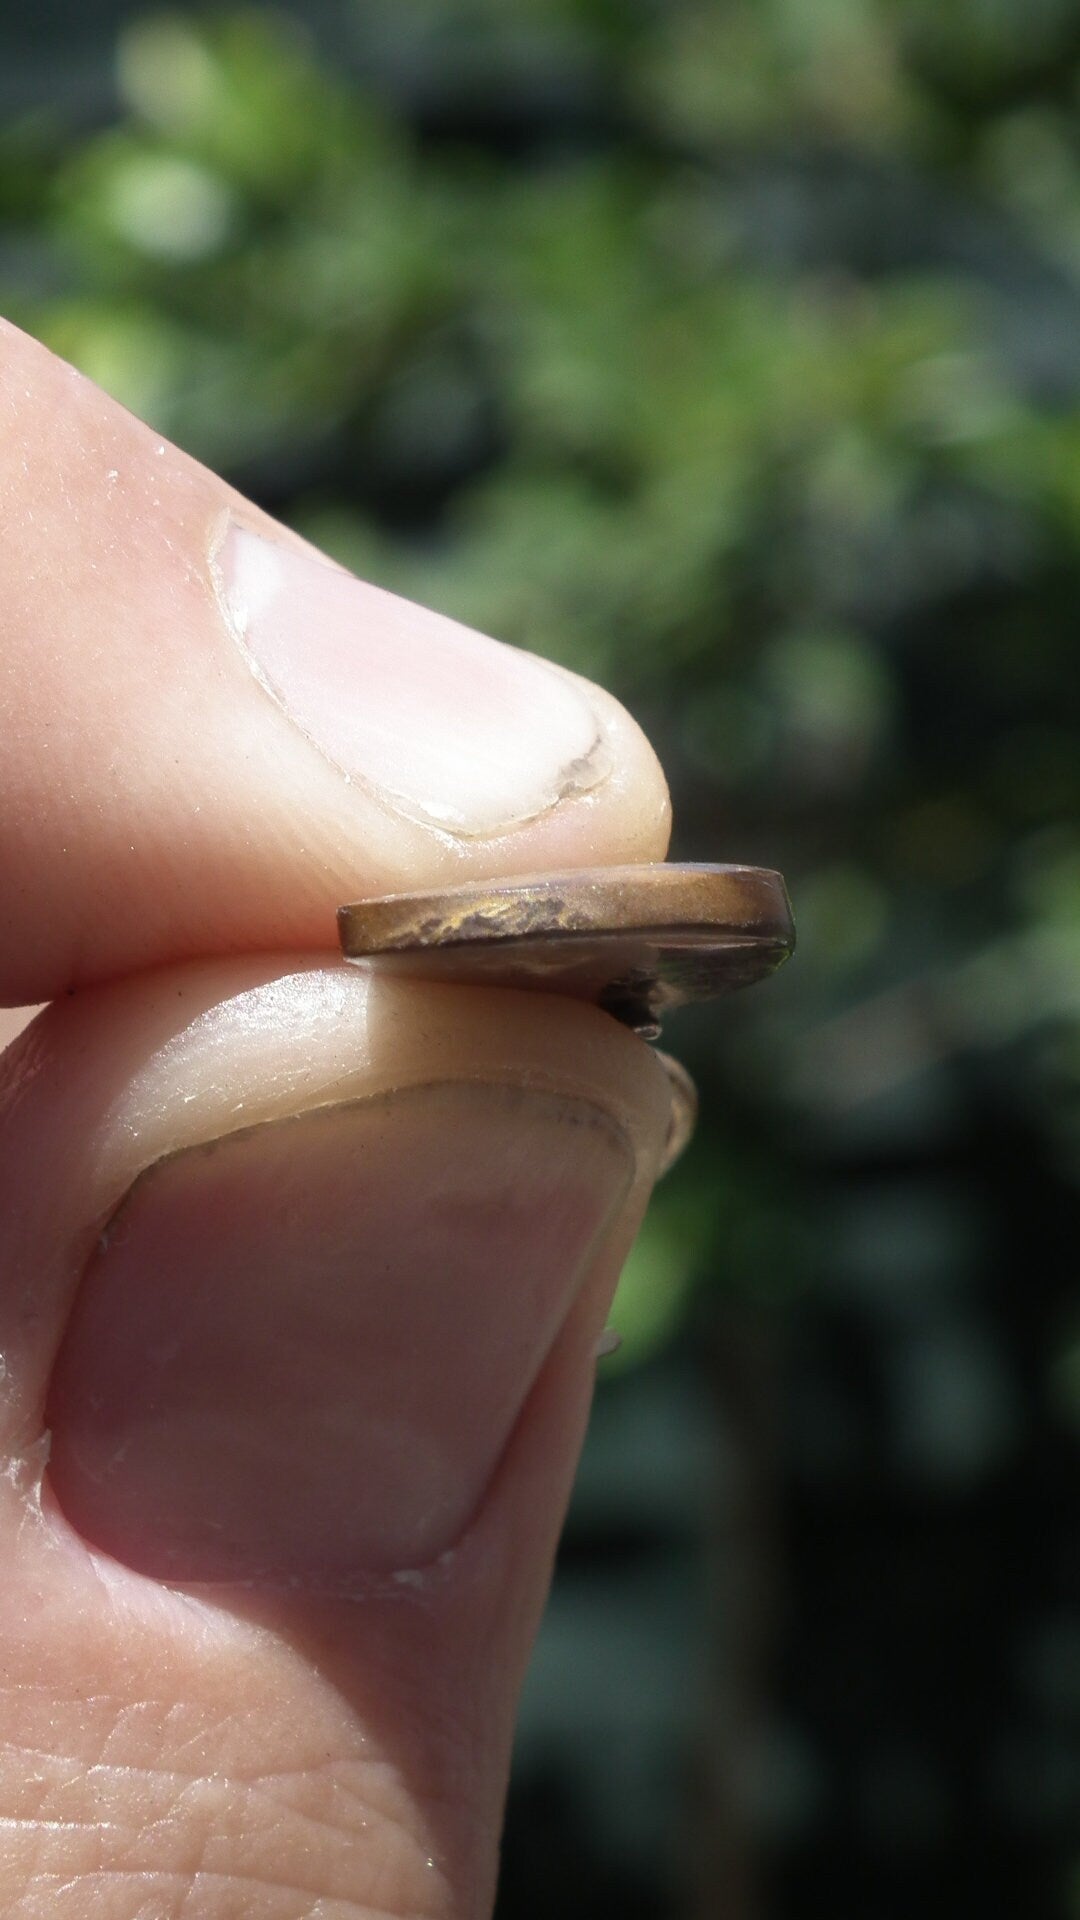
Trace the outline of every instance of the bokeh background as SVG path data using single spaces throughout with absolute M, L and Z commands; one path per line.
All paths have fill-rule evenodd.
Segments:
M 1080 670 L 1080 5 L 1059 0 L 313 0 L 295 6 L 154 13 L 120 0 L 39 0 L 0 17 L 0 305 L 142 415 L 363 574 L 605 681 L 653 734 L 672 777 L 678 857 L 759 861 L 787 872 L 801 933 L 797 960 L 765 988 L 671 1024 L 667 1038 L 700 1079 L 705 1119 L 691 1152 L 660 1191 L 619 1295 L 623 1353 L 605 1364 L 593 1429 L 523 1712 L 507 1837 L 499 1920 L 873 1920 L 1080 1916 Z

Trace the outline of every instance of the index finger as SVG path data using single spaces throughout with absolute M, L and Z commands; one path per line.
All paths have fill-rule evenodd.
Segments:
M 334 947 L 334 909 L 344 900 L 508 872 L 653 860 L 665 852 L 670 814 L 662 774 L 640 730 L 615 700 L 571 674 L 352 578 L 273 521 L 18 330 L 0 321 L 0 896 L 0 1004 L 48 1000 L 66 988 L 197 955 Z

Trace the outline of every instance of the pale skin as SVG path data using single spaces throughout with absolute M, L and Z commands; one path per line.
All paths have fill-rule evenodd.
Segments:
M 302 1920 L 482 1920 L 490 1913 L 517 1695 L 540 1616 L 593 1391 L 596 1344 L 663 1151 L 669 1083 L 646 1046 L 596 1009 L 544 996 L 409 982 L 371 983 L 336 959 L 333 912 L 342 901 L 495 874 L 663 859 L 669 826 L 665 783 L 647 742 L 611 698 L 587 690 L 604 742 L 603 774 L 504 828 L 457 836 L 385 796 L 395 740 L 381 741 L 382 789 L 349 778 L 281 715 L 224 628 L 211 562 L 226 517 L 300 554 L 304 546 L 14 328 L 0 329 L 0 1000 L 10 1008 L 49 1004 L 0 1058 L 0 1912 L 32 1920 Z M 440 1520 L 378 1509 L 366 1427 L 353 1432 L 348 1398 L 310 1428 L 276 1375 L 218 1400 L 212 1368 L 191 1446 L 159 1457 L 144 1506 L 79 1468 L 81 1366 L 125 1347 L 124 1304 L 163 1290 L 223 1157 L 182 1153 L 254 1128 L 285 1144 L 266 1191 L 286 1187 L 290 1254 L 272 1288 L 251 1293 L 251 1325 L 275 1366 L 274 1315 L 292 1313 L 297 1250 L 318 1245 L 299 1319 L 334 1328 L 324 1356 L 314 1340 L 302 1389 L 316 1404 L 355 1360 L 392 1407 L 410 1397 L 408 1326 L 379 1351 L 388 1218 L 406 1225 L 440 1178 L 441 1117 L 463 1166 L 477 1160 L 465 1217 L 456 1188 L 442 1216 L 473 1236 L 466 1259 L 450 1243 L 416 1291 L 418 1319 L 444 1279 L 460 1289 L 439 1324 L 437 1472 L 489 1415 L 500 1444 L 474 1488 L 440 1484 Z M 212 1549 L 220 1489 L 209 1434 L 228 1490 L 234 1458 L 248 1462 L 260 1513 L 249 1540 L 243 1487 L 237 1576 L 199 1580 L 201 1546 L 163 1578 L 181 1505 L 198 1539 L 205 1493 Z M 485 1198 L 482 1170 L 515 1128 L 522 1167 L 535 1171 L 538 1257 L 507 1308 L 507 1186 Z M 77 1320 L 88 1271 L 111 1241 L 123 1274 L 118 1321 Z M 542 1233 L 565 1188 L 574 1288 L 547 1292 Z M 350 1171 L 380 1155 L 378 1187 L 357 1199 Z M 613 1198 L 586 1230 L 594 1173 Z M 387 1090 L 408 1095 L 370 1132 Z M 383 1207 L 378 1257 L 369 1254 L 375 1201 Z M 544 1185 L 571 1122 L 573 1151 Z M 191 1484 L 179 1484 L 193 1447 L 204 1462 Z M 162 1254 L 141 1262 L 138 1222 Z M 110 1456 L 126 1473 L 128 1433 Z

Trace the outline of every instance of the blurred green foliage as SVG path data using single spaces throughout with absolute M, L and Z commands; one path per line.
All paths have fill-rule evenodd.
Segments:
M 654 734 L 672 779 L 680 856 L 776 864 L 789 874 L 801 936 L 795 965 L 723 1014 L 686 1015 L 669 1038 L 703 1082 L 703 1127 L 657 1198 L 616 1303 L 626 1369 L 732 1299 L 754 1316 L 814 1299 L 876 1318 L 895 1469 L 935 1486 L 979 1485 L 1048 1429 L 1063 1443 L 1080 1433 L 1080 1291 L 1040 1220 L 1073 1220 L 1080 1169 L 1080 179 L 1080 11 L 1067 0 L 452 0 L 344 0 L 319 12 L 322 37 L 270 8 L 137 15 L 118 40 L 115 100 L 88 121 L 30 107 L 0 131 L 0 269 L 6 310 L 138 412 L 365 575 L 605 681 Z M 794 1452 L 807 1469 L 858 1478 L 868 1447 L 850 1441 L 862 1362 L 839 1414 L 818 1378 Z M 1026 1271 L 1003 1273 L 994 1347 L 976 1283 L 997 1244 L 1021 1249 Z

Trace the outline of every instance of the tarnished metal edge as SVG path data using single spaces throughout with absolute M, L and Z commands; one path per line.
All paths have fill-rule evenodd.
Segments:
M 346 959 L 416 948 L 439 948 L 541 937 L 552 939 L 590 933 L 641 930 L 658 938 L 696 933 L 750 937 L 792 950 L 795 941 L 790 905 L 782 876 L 773 870 L 741 866 L 657 865 L 583 870 L 502 880 L 416 894 L 397 894 L 344 905 L 337 911 L 339 937 Z

